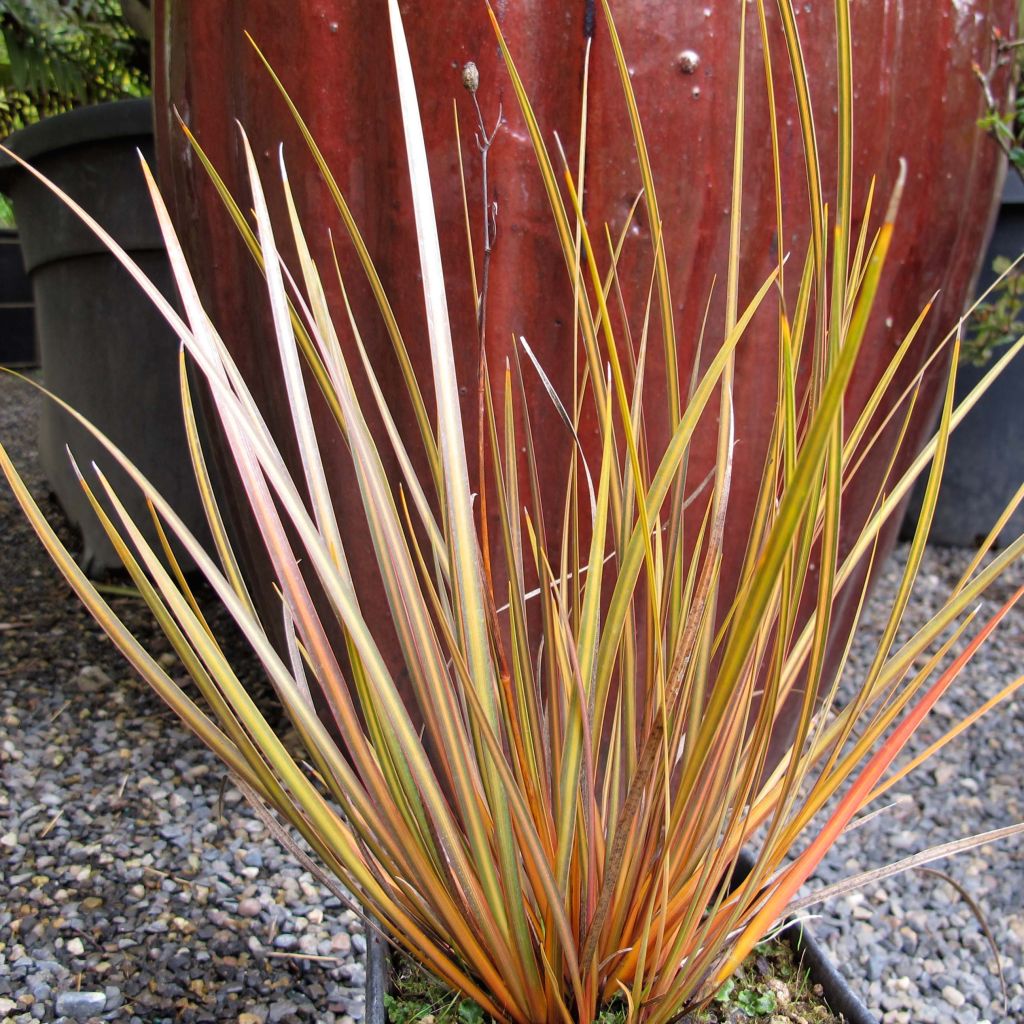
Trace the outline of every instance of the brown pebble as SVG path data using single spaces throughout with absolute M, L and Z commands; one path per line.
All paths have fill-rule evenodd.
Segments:
M 262 908 L 258 899 L 248 898 L 240 901 L 238 905 L 238 914 L 244 917 L 253 918 L 259 915 Z

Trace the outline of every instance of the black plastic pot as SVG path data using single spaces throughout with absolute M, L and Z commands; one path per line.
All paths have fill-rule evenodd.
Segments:
M 8 157 L 0 157 L 0 190 L 12 197 L 26 268 L 31 282 L 44 384 L 97 425 L 138 465 L 191 527 L 205 537 L 205 525 L 187 451 L 178 384 L 178 341 L 151 303 L 107 250 L 65 205 Z M 131 100 L 85 108 L 48 119 L 10 136 L 8 147 L 41 171 L 95 216 L 167 296 L 173 296 L 171 272 L 140 166 L 139 151 L 152 163 L 152 108 L 149 100 Z M 156 539 L 144 501 L 96 440 L 54 403 L 44 403 L 38 448 L 43 469 L 60 504 L 83 536 L 82 564 L 90 573 L 122 566 L 91 510 L 67 458 L 66 444 L 84 469 L 94 460 L 112 478 L 129 510 L 154 543 Z
M 821 986 L 825 1002 L 834 1013 L 842 1015 L 845 1024 L 878 1024 L 878 1019 L 865 1006 L 844 975 L 840 972 L 805 924 L 794 923 L 788 926 L 782 934 L 806 969 L 812 982 Z
M 930 536 L 931 542 L 951 546 L 975 546 L 987 535 L 1024 478 L 1024 357 L 1013 361 L 951 436 L 942 484 Z M 978 294 L 996 279 L 991 264 L 999 256 L 1015 259 L 1024 251 L 1024 185 L 1013 171 L 1007 177 L 998 219 L 983 263 Z M 981 379 L 989 367 L 960 366 L 956 388 L 956 402 L 963 400 Z M 911 536 L 918 521 L 925 482 L 922 478 L 915 489 L 903 525 L 903 536 Z M 1004 545 L 1024 533 L 1024 508 L 1019 508 L 1002 530 L 997 543 Z
M 806 969 L 812 982 L 822 988 L 823 998 L 833 1013 L 842 1015 L 845 1024 L 878 1024 L 878 1019 L 869 1012 L 804 924 L 792 924 L 783 931 L 781 936 L 792 948 L 796 956 Z M 368 928 L 364 1024 L 388 1024 L 384 997 L 390 989 L 390 946 L 374 928 Z
M 33 306 L 31 286 L 25 272 L 17 232 L 12 229 L 0 229 L 0 365 L 19 368 L 37 366 Z

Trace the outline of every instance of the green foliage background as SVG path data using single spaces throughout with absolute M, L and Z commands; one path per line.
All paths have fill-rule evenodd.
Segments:
M 124 20 L 120 0 L 0 0 L 0 137 L 44 117 L 78 106 L 126 97 L 143 95 L 149 91 L 148 45 L 139 39 Z
M 1016 341 L 1024 327 L 1024 267 L 1014 259 L 1018 254 L 1012 254 L 1014 260 L 1000 255 L 991 266 L 999 278 L 988 300 L 979 307 L 972 321 L 961 351 L 962 362 L 980 367 L 986 365 L 996 351 Z M 1012 64 L 1014 76 L 1014 98 L 1006 107 L 997 106 L 990 89 L 986 90 L 988 108 L 980 123 L 1006 154 L 1010 174 L 1017 174 L 1024 182 L 1024 39 L 1005 40 L 997 38 L 995 43 L 996 65 Z M 1019 25 L 1024 29 L 1024 2 Z M 979 73 L 979 77 L 985 84 L 986 78 Z
M 126 23 L 119 0 L 0 0 L 0 139 L 47 116 L 92 103 L 145 95 L 150 88 L 149 47 Z M 13 225 L 13 215 L 9 201 L 0 194 L 0 227 Z

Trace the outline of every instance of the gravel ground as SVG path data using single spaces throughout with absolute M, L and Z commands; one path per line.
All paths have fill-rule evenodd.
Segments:
M 305 1022 L 352 1024 L 363 1016 L 365 938 L 361 921 L 289 860 L 234 788 L 222 789 L 219 764 L 129 669 L 59 578 L 14 504 L 5 483 L 0 488 L 0 880 L 0 1022 L 29 1022 L 97 1018 L 128 1022 L 227 1022 L 250 1024 Z M 61 520 L 33 461 L 37 399 L 30 389 L 0 373 L 0 436 L 53 523 Z M 177 661 L 136 600 L 111 598 L 117 610 L 172 670 Z
M 923 871 L 911 871 L 826 905 L 813 929 L 851 979 L 863 978 L 855 987 L 886 1024 L 960 1024 L 1024 1022 L 1024 837 L 1018 836 L 930 865 L 947 875 L 951 881 Z M 889 794 L 885 801 L 903 798 L 895 808 L 842 837 L 818 871 L 818 881 L 829 882 L 896 861 L 934 845 L 1024 821 L 1024 699 L 1020 692 L 939 753 Z M 1024 672 L 1024 609 L 1016 608 L 920 727 L 908 748 L 917 754 L 955 723 Z M 920 626 L 931 616 L 969 562 L 972 551 L 931 548 L 925 557 L 918 588 L 905 621 Z M 902 545 L 890 560 L 866 610 L 862 633 L 851 660 L 851 675 L 866 671 L 897 586 L 907 550 Z M 986 920 L 1000 955 L 1009 997 L 1005 1009 L 993 953 L 970 903 L 974 903 Z M 1024 581 L 1020 565 L 990 591 L 989 609 Z
M 146 687 L 132 678 L 90 618 L 61 584 L 3 487 L 0 501 L 0 880 L 0 1021 L 32 1022 L 91 1018 L 131 1022 L 351 1022 L 361 1019 L 365 939 L 360 921 L 288 861 L 234 788 L 223 789 L 216 761 L 187 735 Z M 1024 842 L 1017 838 L 935 865 L 968 892 L 988 921 L 1001 955 L 1010 997 L 1004 1012 L 994 960 L 976 917 L 956 886 L 933 874 L 914 872 L 827 905 L 814 927 L 885 1024 L 955 1024 L 1024 1022 L 1024 910 Z M 1024 699 L 986 718 L 901 789 L 907 798 L 891 811 L 846 835 L 822 867 L 816 885 L 950 839 L 1024 819 Z M 922 730 L 919 746 L 1019 673 L 1024 640 L 1024 614 L 1016 611 Z M 0 374 L 0 434 L 47 512 L 57 513 L 32 462 L 37 400 L 28 390 Z M 969 557 L 968 552 L 932 550 L 909 619 L 920 623 Z M 900 550 L 885 570 L 852 663 L 853 674 L 868 662 L 884 604 L 898 582 Z M 114 603 L 172 669 L 177 662 L 147 624 L 137 603 L 123 597 Z

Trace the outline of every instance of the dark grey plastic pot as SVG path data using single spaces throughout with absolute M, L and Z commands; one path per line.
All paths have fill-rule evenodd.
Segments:
M 930 535 L 932 542 L 950 546 L 975 546 L 987 535 L 1024 478 L 1024 358 L 1017 357 L 951 435 L 943 480 Z M 1007 177 L 996 226 L 982 266 L 978 294 L 996 278 L 991 265 L 998 255 L 1014 259 L 1024 251 L 1024 185 L 1013 171 Z M 960 366 L 956 388 L 956 401 L 961 401 L 983 377 L 988 367 Z M 914 491 L 903 526 L 904 537 L 911 535 L 919 517 L 924 487 L 923 478 Z M 1001 531 L 998 543 L 1003 546 L 1024 532 L 1024 508 L 1019 508 Z
M 29 367 L 37 365 L 34 325 L 34 315 L 31 286 L 25 271 L 17 232 L 12 229 L 0 229 L 0 365 L 10 367 Z
M 189 525 L 205 537 L 205 524 L 188 456 L 178 388 L 178 341 L 153 306 L 117 261 L 65 205 L 8 157 L 0 157 L 0 190 L 11 196 L 19 228 L 25 265 L 31 281 L 43 378 L 46 386 L 95 423 L 141 468 Z M 174 294 L 171 273 L 139 163 L 139 152 L 153 161 L 152 110 L 150 100 L 131 100 L 85 108 L 45 120 L 11 136 L 7 144 L 83 205 L 115 238 L 168 297 Z M 91 510 L 67 458 L 66 445 L 85 469 L 95 460 L 119 487 L 130 512 L 152 541 L 156 539 L 144 501 L 96 440 L 53 403 L 44 403 L 38 448 L 43 469 L 63 509 L 82 534 L 81 565 L 91 573 L 122 566 Z

